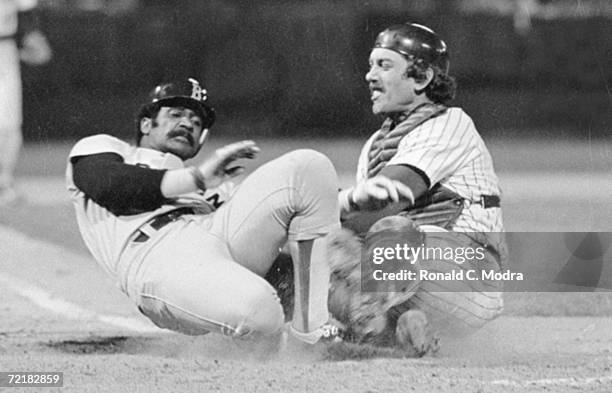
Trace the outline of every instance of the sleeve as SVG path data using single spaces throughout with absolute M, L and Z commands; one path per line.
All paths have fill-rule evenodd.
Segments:
M 121 150 L 123 142 L 115 138 L 107 136 L 103 139 L 98 136 L 84 139 L 75 145 L 70 154 L 70 162 L 72 166 L 72 180 L 75 186 L 89 198 L 98 204 L 104 207 L 116 215 L 128 215 L 137 214 L 157 209 L 167 201 L 161 192 L 161 181 L 166 171 L 139 167 L 134 165 L 125 164 L 123 156 L 114 150 Z
M 405 136 L 400 143 L 396 154 L 386 165 L 405 165 L 413 167 L 422 172 L 427 178 L 430 188 L 449 176 L 468 162 L 476 157 L 478 153 L 476 146 L 475 129 L 472 120 L 460 110 L 449 112 L 447 116 L 440 116 L 426 122 Z
M 90 155 L 101 153 L 114 153 L 124 158 L 130 148 L 129 144 L 115 137 L 105 134 L 100 134 L 84 138 L 77 142 L 68 155 L 71 161 L 74 157 Z

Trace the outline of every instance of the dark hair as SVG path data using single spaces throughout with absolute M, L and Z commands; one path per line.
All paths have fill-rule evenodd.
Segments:
M 140 107 L 136 120 L 136 144 L 138 147 L 143 136 L 140 127 L 141 127 L 140 123 L 143 118 L 151 118 L 154 123 L 162 106 L 158 103 L 153 103 L 151 104 L 144 105 Z
M 429 65 L 421 61 L 414 61 L 407 68 L 405 74 L 406 77 L 411 77 L 420 82 L 426 80 L 426 72 L 429 67 L 434 71 L 434 76 L 430 83 L 422 90 L 417 91 L 417 94 L 424 92 L 430 100 L 436 103 L 447 104 L 455 97 L 456 89 L 456 83 L 455 78 L 445 73 L 438 67 L 433 65 Z

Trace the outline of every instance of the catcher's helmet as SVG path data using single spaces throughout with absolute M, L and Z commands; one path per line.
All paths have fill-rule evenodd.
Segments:
M 190 77 L 189 79 L 160 84 L 153 89 L 149 96 L 149 101 L 146 105 L 160 104 L 164 106 L 182 106 L 190 109 L 197 113 L 201 117 L 203 129 L 208 129 L 214 124 L 215 118 L 215 113 L 214 108 L 207 103 L 207 91 L 203 89 L 198 81 Z
M 446 43 L 432 30 L 425 26 L 413 23 L 408 23 L 401 25 L 394 25 L 381 32 L 376 39 L 374 48 L 383 48 L 395 51 L 401 54 L 412 61 L 425 63 L 424 64 L 438 67 L 442 73 L 448 74 L 449 64 L 449 56 Z

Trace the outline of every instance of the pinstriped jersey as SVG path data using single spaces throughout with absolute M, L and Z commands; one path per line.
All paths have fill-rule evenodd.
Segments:
M 461 108 L 452 107 L 442 114 L 423 123 L 403 137 L 399 144 L 397 152 L 385 165 L 411 165 L 423 171 L 429 179 L 431 188 L 438 183 L 466 199 L 466 205 L 456 222 L 452 230 L 464 232 L 503 232 L 503 226 L 501 209 L 490 207 L 486 209 L 479 204 L 469 201 L 479 201 L 482 195 L 500 195 L 500 190 L 490 154 L 472 120 Z M 357 182 L 366 180 L 368 171 L 368 153 L 379 130 L 368 139 L 361 152 L 357 172 Z
M 116 216 L 105 208 L 97 204 L 86 196 L 73 182 L 71 158 L 102 153 L 115 153 L 121 156 L 126 164 L 135 165 L 156 169 L 178 169 L 184 167 L 183 161 L 178 157 L 170 153 L 164 153 L 154 150 L 133 146 L 112 136 L 102 134 L 85 138 L 78 142 L 70 152 L 66 175 L 66 182 L 76 213 L 77 222 L 84 242 L 96 260 L 112 274 L 116 274 L 116 267 L 120 254 L 130 238 L 139 227 L 157 215 L 185 206 L 194 207 L 199 213 L 206 214 L 213 212 L 221 204 L 229 198 L 233 188 L 233 183 L 227 182 L 215 189 L 208 190 L 204 193 L 190 193 L 169 201 L 155 210 L 139 214 L 120 216 Z

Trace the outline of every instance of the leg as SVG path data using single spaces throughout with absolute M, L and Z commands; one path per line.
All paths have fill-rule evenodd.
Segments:
M 331 162 L 323 155 L 311 150 L 299 150 L 287 154 L 260 167 L 243 182 L 231 200 L 215 213 L 212 230 L 227 242 L 232 257 L 248 269 L 262 276 L 268 271 L 283 244 L 289 239 L 295 274 L 296 299 L 293 328 L 301 332 L 311 332 L 328 321 L 327 298 L 329 282 L 329 269 L 325 253 L 325 235 L 332 229 L 339 226 L 339 214 L 337 204 L 337 176 Z
M 422 310 L 427 314 L 432 326 L 442 333 L 455 336 L 470 334 L 499 316 L 503 310 L 503 298 L 501 292 L 441 292 L 434 282 L 425 282 L 413 297 L 408 301 L 409 307 Z
M 473 331 L 499 315 L 504 307 L 499 286 L 494 283 L 485 281 L 419 279 L 412 284 L 416 284 L 413 291 L 401 292 L 394 286 L 397 282 L 386 283 L 385 288 L 394 290 L 389 294 L 391 304 L 395 304 L 388 312 L 388 324 L 384 337 L 394 334 L 397 344 L 417 356 L 421 356 L 430 351 L 435 351 L 438 345 L 436 333 L 466 334 Z M 443 230 L 423 234 L 405 217 L 390 216 L 378 221 L 367 234 L 366 241 L 368 249 L 379 246 L 387 247 L 402 243 L 423 250 L 437 250 L 477 248 L 480 246 L 464 234 L 454 233 Z M 484 260 L 466 260 L 463 265 L 443 258 L 441 254 L 428 256 L 422 253 L 416 265 L 417 275 L 422 271 L 451 274 L 463 270 L 499 270 L 499 264 L 492 254 L 486 251 Z M 390 269 L 392 270 L 404 268 L 401 264 Z
M 324 237 L 316 241 L 310 240 L 290 242 L 290 246 L 294 270 L 295 303 L 293 315 L 292 328 L 300 332 L 312 332 L 329 320 L 328 299 L 330 272 L 326 257 L 327 245 Z M 316 290 L 312 294 L 311 290 Z
M 14 183 L 14 172 L 18 159 L 22 144 L 21 128 L 16 126 L 16 127 L 0 129 L 0 135 L 2 135 L 0 158 L 0 189 L 13 187 Z
M 153 245 L 128 245 L 136 248 L 126 250 L 123 258 L 135 258 L 128 283 L 128 294 L 134 299 L 140 310 L 158 326 L 191 335 L 205 334 L 210 331 L 215 331 L 234 338 L 258 338 L 279 335 L 284 324 L 283 311 L 275 291 L 264 279 L 233 261 L 222 241 L 202 230 L 200 220 L 195 216 L 169 225 L 159 235 L 160 239 L 152 239 Z M 143 258 L 139 263 L 138 256 Z
M 4 189 L 7 193 L 13 185 L 13 176 L 22 142 L 21 128 L 22 120 L 22 96 L 18 54 L 15 46 L 12 41 L 7 40 L 0 43 L 0 58 L 2 58 L 0 69 L 0 192 Z
M 503 300 L 500 286 L 496 283 L 484 281 L 457 280 L 449 281 L 423 280 L 415 294 L 403 305 L 398 309 L 418 309 L 425 312 L 431 326 L 442 333 L 453 335 L 469 334 L 500 315 L 503 309 Z M 431 272 L 448 272 L 457 271 L 459 266 L 463 269 L 486 270 L 500 270 L 499 265 L 495 258 L 487 252 L 484 260 L 458 266 L 454 261 L 436 260 L 424 261 L 421 267 Z M 432 232 L 426 234 L 426 247 L 454 248 L 463 247 L 475 248 L 480 246 L 468 240 L 462 240 L 445 232 Z

